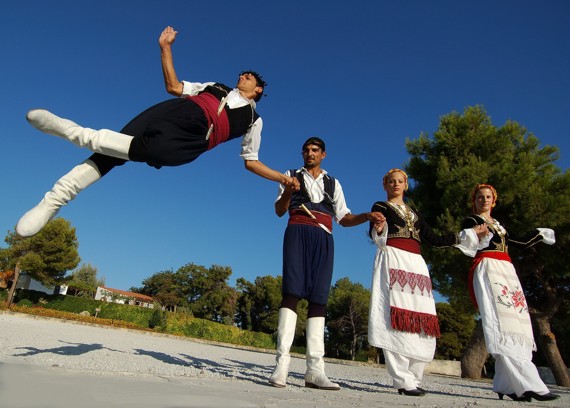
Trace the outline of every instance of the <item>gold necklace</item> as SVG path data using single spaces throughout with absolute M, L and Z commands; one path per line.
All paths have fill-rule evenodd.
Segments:
M 402 215 L 404 220 L 406 224 L 407 229 L 411 232 L 413 231 L 414 222 L 414 216 L 411 210 L 405 203 L 401 205 L 390 202 L 389 202 L 394 208 L 398 210 L 398 212 Z M 403 210 L 402 208 L 401 206 L 403 206 Z
M 506 230 L 498 223 L 498 221 L 491 217 L 490 216 L 490 220 L 485 217 L 481 215 L 481 216 L 484 220 L 484 222 L 502 238 L 506 234 Z

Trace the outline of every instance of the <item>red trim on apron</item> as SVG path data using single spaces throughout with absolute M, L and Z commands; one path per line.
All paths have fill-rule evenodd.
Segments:
M 208 122 L 208 129 L 213 125 L 213 129 L 208 140 L 209 144 L 207 149 L 210 150 L 219 144 L 226 142 L 228 140 L 230 128 L 227 112 L 223 108 L 219 116 L 217 112 L 220 104 L 220 101 L 212 94 L 205 92 L 198 95 L 192 96 L 188 96 L 187 99 L 193 101 L 203 110 Z
M 391 327 L 397 330 L 412 333 L 420 333 L 423 331 L 426 335 L 438 338 L 441 336 L 440 329 L 437 316 L 425 313 L 417 312 L 392 306 L 390 307 L 391 322 Z
M 386 242 L 386 246 L 391 246 L 402 250 L 416 254 L 421 254 L 420 243 L 414 239 L 406 238 L 388 238 Z
M 486 251 L 482 252 L 479 252 L 475 257 L 469 272 L 468 279 L 469 294 L 473 303 L 476 308 L 478 307 L 474 291 L 473 282 L 475 268 L 476 268 L 483 258 L 489 258 L 507 261 L 512 263 L 510 256 L 505 252 L 501 252 Z
M 316 218 L 316 219 L 311 218 L 304 210 L 297 209 L 293 209 L 289 211 L 289 219 L 288 224 L 293 224 L 310 225 L 315 226 L 320 228 L 319 223 L 323 224 L 326 228 L 327 227 L 331 232 L 333 227 L 332 216 L 328 214 L 316 211 L 310 211 Z

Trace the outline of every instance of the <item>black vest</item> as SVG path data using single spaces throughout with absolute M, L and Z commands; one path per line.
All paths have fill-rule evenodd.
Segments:
M 224 108 L 228 116 L 230 131 L 228 140 L 244 135 L 255 121 L 261 116 L 249 104 L 242 107 L 231 109 L 226 105 Z M 200 93 L 205 92 L 212 94 L 220 101 L 232 91 L 232 88 L 231 88 L 219 83 L 215 83 L 214 85 L 209 85 Z
M 300 184 L 300 190 L 292 194 L 290 202 L 289 209 L 295 209 L 299 208 L 301 204 L 304 204 L 308 209 L 329 214 L 333 217 L 335 213 L 333 200 L 335 187 L 335 178 L 326 174 L 323 175 L 324 191 L 325 191 L 324 198 L 320 203 L 315 203 L 311 202 L 310 197 L 305 184 L 303 174 L 302 172 L 297 172 L 296 168 L 289 171 L 291 175 L 295 175 Z

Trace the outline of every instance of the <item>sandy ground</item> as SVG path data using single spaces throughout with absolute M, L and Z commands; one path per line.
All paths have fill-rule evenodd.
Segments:
M 490 381 L 469 381 L 454 377 L 426 375 L 423 387 L 431 392 L 422 398 L 401 396 L 391 386 L 391 380 L 383 366 L 327 360 L 326 371 L 329 377 L 343 386 L 340 391 L 326 391 L 304 388 L 305 362 L 303 358 L 292 358 L 288 388 L 280 389 L 268 385 L 267 380 L 273 369 L 275 355 L 271 352 L 245 349 L 165 335 L 89 325 L 5 312 L 0 314 L 0 408 L 76 408 L 107 407 L 168 408 L 205 407 L 333 407 L 468 407 L 529 406 L 570 407 L 570 389 L 553 386 L 550 390 L 562 395 L 562 399 L 547 403 L 536 402 L 520 403 L 509 400 L 500 401 L 493 392 Z

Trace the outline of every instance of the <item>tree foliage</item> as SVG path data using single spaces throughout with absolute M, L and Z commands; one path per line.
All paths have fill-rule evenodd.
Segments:
M 226 324 L 233 324 L 237 301 L 238 296 L 237 291 L 228 284 L 228 280 L 232 273 L 232 268 L 225 266 L 213 265 L 209 268 L 191 263 L 180 268 L 177 272 L 186 277 L 187 287 L 187 298 L 188 304 L 194 316 Z
M 278 323 L 278 313 L 282 299 L 282 277 L 266 276 L 256 278 L 254 282 L 252 283 L 243 278 L 238 278 L 236 282 L 236 288 L 239 294 L 237 306 L 236 321 L 237 325 L 243 329 L 273 334 L 277 327 Z
M 14 232 L 9 232 L 5 239 L 9 247 L 0 249 L 0 270 L 13 270 L 17 262 L 21 269 L 46 286 L 52 286 L 63 282 L 67 272 L 73 269 L 79 264 L 78 243 L 75 230 L 68 221 L 62 218 L 57 218 L 48 222 L 44 228 L 36 235 L 26 238 L 21 238 Z
M 169 310 L 174 310 L 178 307 L 187 305 L 187 300 L 185 294 L 186 290 L 184 286 L 185 278 L 182 274 L 176 273 L 172 271 L 163 271 L 154 274 L 142 282 L 143 286 L 139 288 L 133 287 L 129 290 L 133 292 L 144 294 L 153 297 L 153 299 Z
M 177 271 L 165 271 L 157 273 L 144 280 L 142 288 L 130 288 L 133 291 L 151 296 L 163 305 L 173 309 L 179 306 L 186 306 L 194 316 L 227 324 L 233 324 L 238 294 L 227 282 L 232 272 L 231 268 L 215 265 L 208 268 L 192 263 L 180 267 Z
M 90 264 L 82 264 L 81 266 L 71 273 L 71 275 L 66 282 L 68 286 L 68 293 L 71 291 L 75 296 L 82 297 L 94 297 L 97 290 L 97 287 L 105 285 L 105 279 L 97 277 L 98 269 Z
M 370 291 L 361 284 L 351 282 L 349 278 L 345 277 L 337 281 L 331 290 L 327 307 L 327 317 L 328 337 L 327 341 L 329 353 L 331 356 L 331 350 L 334 350 L 334 356 L 341 358 L 349 358 L 355 361 L 358 351 L 367 346 L 368 317 L 369 311 Z
M 458 312 L 451 304 L 441 302 L 436 304 L 436 308 L 441 332 L 441 337 L 437 339 L 437 344 L 435 356 L 436 359 L 451 360 L 458 360 L 460 359 L 472 336 L 476 326 L 476 321 L 472 314 Z

